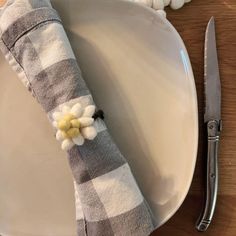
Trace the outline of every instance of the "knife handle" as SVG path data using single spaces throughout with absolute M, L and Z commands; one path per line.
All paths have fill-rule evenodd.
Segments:
M 206 185 L 205 202 L 202 214 L 201 214 L 199 219 L 196 225 L 197 230 L 200 231 L 206 231 L 210 224 L 214 213 L 216 203 L 218 187 L 218 155 L 219 137 L 221 129 L 221 121 L 212 120 L 207 123 L 208 143 L 207 165 Z

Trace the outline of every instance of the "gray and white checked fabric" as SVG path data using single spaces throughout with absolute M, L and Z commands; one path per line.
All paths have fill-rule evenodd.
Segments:
M 0 10 L 0 48 L 12 67 L 18 74 L 22 81 L 28 88 L 36 98 L 50 118 L 52 111 L 62 104 L 70 103 L 79 99 L 87 103 L 93 103 L 90 93 L 83 79 L 78 65 L 62 25 L 61 20 L 57 13 L 51 6 L 49 0 L 9 0 Z M 98 131 L 98 136 L 92 141 L 86 140 L 83 146 L 74 146 L 68 153 L 68 159 L 73 173 L 74 179 L 76 206 L 76 217 L 78 228 L 77 232 L 79 236 L 88 235 L 108 236 L 112 235 L 127 236 L 131 235 L 142 236 L 147 236 L 154 230 L 155 226 L 150 209 L 138 187 L 129 166 L 110 136 L 105 126 L 101 120 L 97 123 Z

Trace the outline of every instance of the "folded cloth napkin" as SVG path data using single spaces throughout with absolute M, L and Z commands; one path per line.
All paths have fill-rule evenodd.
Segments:
M 90 93 L 83 79 L 78 65 L 62 25 L 61 19 L 51 5 L 49 0 L 8 0 L 0 10 L 0 48 L 8 61 L 26 86 L 42 106 L 55 129 L 56 137 L 61 143 L 61 147 L 68 152 L 68 160 L 72 170 L 74 179 L 76 207 L 77 232 L 78 236 L 89 235 L 97 235 L 101 236 L 114 235 L 127 236 L 131 235 L 144 236 L 148 235 L 154 230 L 155 226 L 152 214 L 132 174 L 129 166 L 110 136 L 105 125 L 101 119 L 94 120 L 94 114 L 95 106 Z

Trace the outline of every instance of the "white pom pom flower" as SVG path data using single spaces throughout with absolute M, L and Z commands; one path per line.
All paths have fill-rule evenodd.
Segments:
M 94 121 L 93 117 L 95 110 L 95 105 L 88 105 L 84 107 L 78 101 L 76 104 L 68 105 L 68 104 L 60 106 L 59 109 L 52 114 L 53 122 L 54 127 L 57 129 L 56 135 L 56 139 L 61 142 L 61 148 L 67 151 L 75 145 L 79 145 L 79 146 L 84 144 L 85 139 L 92 140 L 97 136 L 97 132 L 94 126 Z

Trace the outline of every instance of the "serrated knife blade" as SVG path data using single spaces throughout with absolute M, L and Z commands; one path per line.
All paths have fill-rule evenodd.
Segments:
M 205 41 L 204 69 L 205 91 L 205 110 L 204 121 L 207 122 L 211 120 L 221 120 L 221 87 L 219 69 L 217 51 L 216 45 L 215 26 L 215 21 L 213 17 L 212 17 L 209 22 L 207 26 L 206 32 Z

